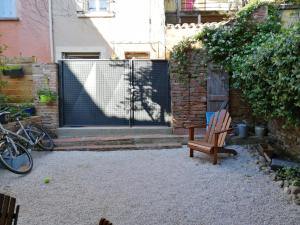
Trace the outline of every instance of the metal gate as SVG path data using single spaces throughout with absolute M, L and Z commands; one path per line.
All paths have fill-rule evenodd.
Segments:
M 168 62 L 164 60 L 64 60 L 59 63 L 60 68 L 59 77 L 60 88 L 59 92 L 60 96 L 60 126 L 99 126 L 122 125 L 126 126 L 143 125 L 169 125 L 170 119 L 170 104 L 168 66 Z

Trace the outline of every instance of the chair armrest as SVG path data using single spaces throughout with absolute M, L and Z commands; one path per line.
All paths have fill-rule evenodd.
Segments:
M 189 125 L 187 126 L 184 127 L 188 129 L 193 128 L 206 128 L 204 126 L 196 125 Z
M 221 134 L 221 133 L 233 131 L 233 128 L 229 128 L 229 129 L 218 131 L 213 133 L 216 134 Z

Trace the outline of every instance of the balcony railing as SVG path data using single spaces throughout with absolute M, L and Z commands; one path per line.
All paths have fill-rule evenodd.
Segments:
M 236 10 L 242 6 L 244 0 L 181 0 L 181 11 L 189 12 L 198 11 L 225 11 Z

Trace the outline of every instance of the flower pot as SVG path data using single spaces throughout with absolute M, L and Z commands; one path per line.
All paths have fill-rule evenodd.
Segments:
M 262 126 L 255 126 L 255 136 L 260 137 L 258 138 L 263 138 L 264 137 L 266 132 L 266 128 Z
M 45 95 L 40 95 L 39 97 L 40 103 L 46 104 L 50 103 L 52 99 L 51 100 L 51 96 Z
M 35 108 L 33 107 L 29 107 L 24 109 L 23 108 L 23 112 L 29 114 L 27 115 L 31 116 L 35 115 Z
M 24 72 L 22 68 L 18 68 L 20 69 L 4 69 L 3 71 L 3 75 L 12 77 L 13 78 L 17 78 L 22 77 L 24 76 Z
M 238 125 L 239 137 L 242 138 L 247 138 L 248 136 L 248 126 L 245 124 L 238 124 L 237 127 Z

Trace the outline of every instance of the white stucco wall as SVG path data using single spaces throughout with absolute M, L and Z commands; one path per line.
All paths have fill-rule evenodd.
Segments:
M 164 7 L 164 0 L 114 0 L 111 4 L 111 10 L 114 14 L 109 14 L 108 17 L 85 17 L 77 13 L 78 8 L 77 1 L 84 1 L 82 0 L 53 0 L 53 24 L 54 42 L 55 60 L 61 59 L 63 52 L 101 52 L 101 58 L 107 59 L 111 57 L 114 52 L 118 58 L 123 59 L 125 51 L 132 52 L 137 51 L 150 52 L 151 59 L 165 58 L 165 43 L 164 26 L 165 22 Z

